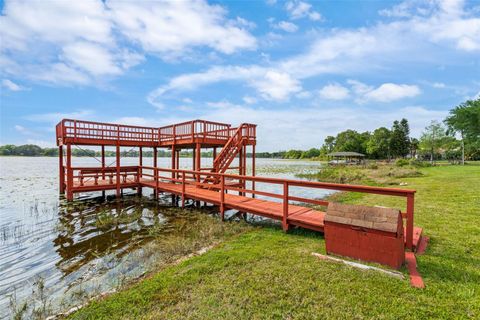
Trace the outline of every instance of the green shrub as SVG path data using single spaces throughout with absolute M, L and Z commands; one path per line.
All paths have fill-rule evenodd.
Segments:
M 416 167 L 430 167 L 433 165 L 429 162 L 423 161 L 421 161 L 417 159 L 411 159 L 409 163 L 411 166 Z
M 397 159 L 395 163 L 395 165 L 399 167 L 403 167 L 409 165 L 409 161 L 406 159 Z
M 378 165 L 377 164 L 373 162 L 374 163 L 368 163 L 366 167 L 367 169 L 371 169 L 374 170 L 378 169 Z

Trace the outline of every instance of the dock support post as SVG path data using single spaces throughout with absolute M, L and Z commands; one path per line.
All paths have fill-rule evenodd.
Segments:
M 105 147 L 103 144 L 101 147 L 101 155 L 102 173 L 102 180 L 105 181 L 105 151 Z M 105 199 L 105 190 L 103 190 L 102 193 L 102 198 Z
M 242 168 L 242 175 L 246 176 L 247 172 L 247 152 L 247 146 L 245 145 L 243 145 L 243 151 Z M 243 179 L 242 184 L 243 189 L 246 189 L 246 180 L 244 180 Z M 244 196 L 246 196 L 246 193 L 244 193 Z
M 180 162 L 179 164 L 180 160 L 179 160 L 180 158 L 180 149 L 178 148 L 176 148 L 176 169 L 180 169 Z M 179 179 L 180 175 L 178 171 L 176 174 L 176 178 Z
M 243 163 L 244 149 L 243 145 L 242 145 L 239 150 L 238 163 L 239 171 L 239 175 L 243 175 Z M 239 181 L 241 188 L 243 188 L 243 184 L 244 182 L 241 178 Z M 244 194 L 244 193 L 239 191 L 238 195 L 243 196 Z
M 256 155 L 255 144 L 253 144 L 252 147 L 252 170 L 251 175 L 254 176 L 255 176 L 255 167 Z M 255 181 L 252 181 L 251 183 L 252 191 L 255 191 Z M 255 194 L 252 194 L 252 198 L 255 198 Z
M 176 149 L 174 145 L 172 145 L 171 154 L 171 169 L 177 169 L 176 166 Z M 171 174 L 171 178 L 174 179 L 176 175 L 174 171 L 172 171 Z M 173 179 L 172 182 L 173 184 Z
M 138 174 L 139 176 L 137 180 L 138 180 L 138 182 L 142 175 L 143 157 L 143 148 L 141 147 L 139 147 L 139 167 Z M 137 188 L 137 195 L 141 196 L 142 194 L 142 187 L 139 185 Z
M 73 185 L 73 172 L 71 166 L 71 144 L 67 144 L 66 164 L 67 168 L 66 167 L 67 173 L 67 200 L 72 202 L 73 198 L 73 189 L 72 191 Z
M 171 169 L 176 169 L 176 149 L 174 144 L 173 143 L 171 150 Z M 171 175 L 171 179 L 172 177 L 171 183 L 175 185 L 175 181 L 174 180 L 176 176 L 176 172 L 172 170 Z M 176 195 L 174 194 L 171 195 L 172 206 L 175 206 L 176 202 Z
M 225 198 L 225 178 L 223 174 L 221 175 L 220 186 L 221 188 L 220 193 L 220 210 L 221 220 L 224 221 L 224 216 L 225 208 L 224 204 Z
M 120 146 L 117 142 L 116 147 L 116 197 L 119 198 L 121 197 L 120 178 Z
M 182 194 L 181 205 L 183 209 L 185 206 L 185 188 L 186 190 L 185 181 L 185 172 L 182 172 Z
M 154 195 L 156 200 L 158 200 L 159 194 L 159 171 L 157 167 L 154 167 L 154 172 L 155 188 L 154 187 L 155 192 Z
M 156 168 L 157 168 L 157 158 L 158 154 L 157 151 L 157 147 L 154 147 L 153 150 L 153 167 Z M 154 198 L 157 199 L 158 199 L 158 190 L 156 187 L 153 192 Z M 158 178 L 157 175 L 155 173 L 155 179 L 157 182 Z M 156 169 L 155 172 L 157 172 Z
M 201 146 L 198 142 L 196 145 L 196 156 L 195 158 L 196 162 L 195 167 L 195 171 L 200 171 L 201 169 Z M 197 182 L 201 181 L 200 180 L 200 176 L 201 175 L 197 174 Z
M 195 171 L 200 171 L 201 167 L 201 145 L 202 144 L 198 143 L 196 145 L 196 156 L 195 158 L 196 162 L 195 167 Z M 200 183 L 200 174 L 197 174 L 195 179 L 197 183 Z M 201 202 L 200 201 L 196 201 L 196 207 L 200 207 Z M 199 187 L 198 184 L 197 187 Z
M 61 144 L 58 149 L 59 163 L 59 192 L 60 194 L 64 194 L 65 192 L 65 172 L 63 162 L 63 147 Z
M 288 184 L 289 183 L 285 182 L 283 184 L 283 208 L 282 225 L 283 231 L 286 232 L 289 230 L 288 217 L 288 195 L 289 191 Z
M 407 199 L 406 224 L 406 245 L 407 249 L 413 251 L 413 240 L 414 218 L 414 194 L 412 193 L 407 195 Z

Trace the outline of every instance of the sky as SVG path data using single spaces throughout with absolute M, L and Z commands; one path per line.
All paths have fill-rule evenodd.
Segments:
M 257 151 L 268 151 L 320 147 L 325 137 L 347 129 L 371 131 L 380 126 L 390 127 L 393 121 L 405 117 L 410 123 L 412 136 L 418 137 L 431 120 L 442 120 L 451 108 L 466 100 L 480 96 L 480 1 L 285 1 L 121 1 L 115 0 L 55 1 L 8 1 L 0 1 L 0 144 L 37 144 L 43 147 L 56 145 L 54 127 L 63 117 L 155 127 L 195 119 L 201 119 L 231 123 L 235 126 L 244 122 L 257 124 Z

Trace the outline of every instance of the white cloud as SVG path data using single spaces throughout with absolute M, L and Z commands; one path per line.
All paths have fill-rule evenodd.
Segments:
M 364 96 L 365 99 L 374 101 L 383 102 L 389 102 L 397 100 L 404 98 L 409 98 L 417 96 L 421 93 L 421 90 L 415 85 L 398 84 L 390 83 L 385 83 L 377 88 L 366 93 Z
M 76 42 L 67 45 L 62 48 L 63 56 L 65 61 L 82 69 L 95 76 L 104 75 L 117 75 L 123 72 L 121 69 L 113 60 L 113 56 L 106 49 L 91 43 L 85 42 Z
M 295 95 L 297 97 L 295 98 L 302 99 L 308 99 L 312 97 L 314 95 L 311 92 L 307 91 L 302 91 L 300 92 Z
M 426 17 L 413 16 L 406 25 L 411 28 L 411 31 L 424 35 L 430 41 L 434 43 L 453 43 L 459 49 L 465 51 L 480 51 L 480 18 L 471 15 L 464 10 L 464 1 L 436 1 L 433 9 L 431 10 L 432 14 Z
M 341 100 L 345 99 L 349 97 L 349 89 L 345 87 L 338 84 L 331 84 L 324 86 L 319 92 L 320 96 L 323 98 L 331 100 Z
M 7 0 L 4 5 L 0 20 L 2 36 L 2 45 L 0 49 L 0 70 L 6 74 L 39 82 L 47 82 L 59 85 L 87 85 L 97 83 L 105 77 L 119 76 L 127 70 L 143 61 L 145 54 L 156 54 L 166 60 L 191 55 L 193 48 L 206 47 L 222 53 L 229 54 L 246 49 L 256 49 L 256 39 L 247 31 L 255 25 L 240 17 L 228 19 L 226 10 L 218 5 L 211 5 L 202 0 L 188 2 L 184 1 L 151 1 L 129 2 L 114 0 L 98 0 L 68 1 L 54 0 L 46 2 L 21 0 L 17 1 Z
M 34 137 L 38 137 L 39 135 L 38 133 L 34 131 L 23 126 L 16 124 L 18 125 L 14 125 L 14 129 L 21 134 L 25 136 Z
M 48 148 L 55 147 L 55 143 L 51 141 L 42 140 L 38 139 L 27 139 L 27 144 L 33 144 L 39 146 L 43 148 Z M 52 140 L 55 141 L 55 140 L 56 139 Z
M 291 77 L 288 73 L 280 72 L 272 70 L 268 70 L 260 79 L 253 80 L 251 83 L 252 86 L 257 89 L 262 97 L 267 100 L 275 100 L 279 101 L 286 100 L 292 94 L 301 91 L 301 87 L 299 81 Z
M 298 26 L 296 24 L 286 21 L 281 21 L 276 24 L 273 25 L 274 28 L 282 30 L 286 32 L 288 32 L 292 33 L 297 31 L 298 30 Z
M 244 81 L 246 85 L 253 88 L 259 93 L 261 97 L 267 100 L 271 100 L 280 101 L 288 99 L 291 94 L 301 91 L 301 86 L 299 81 L 287 73 L 272 69 L 256 66 L 249 66 L 245 67 L 235 66 L 217 66 L 211 68 L 204 72 L 181 75 L 170 80 L 167 84 L 160 87 L 149 93 L 146 100 L 155 106 L 159 105 L 163 107 L 162 99 L 171 94 L 188 90 L 193 90 L 199 87 L 222 81 Z
M 58 123 L 61 119 L 86 119 L 92 116 L 95 113 L 91 110 L 80 110 L 73 112 L 66 113 L 56 112 L 49 113 L 35 114 L 29 115 L 24 118 L 27 120 L 37 122 L 44 122 L 54 124 Z
M 3 87 L 11 91 L 20 91 L 27 90 L 27 89 L 19 85 L 8 79 L 3 79 L 1 85 Z
M 115 1 L 108 1 L 107 6 L 111 9 L 113 18 L 118 29 L 129 39 L 140 44 L 145 51 L 161 54 L 169 54 L 180 55 L 187 49 L 193 46 L 207 46 L 224 53 L 229 54 L 242 49 L 252 49 L 256 47 L 256 39 L 243 28 L 247 21 L 243 19 L 235 21 L 226 19 L 226 11 L 223 7 L 216 5 L 210 5 L 204 1 L 172 1 L 164 2 L 142 1 L 135 2 Z
M 386 17 L 399 18 L 409 18 L 415 15 L 425 15 L 430 12 L 433 8 L 433 2 L 425 1 L 410 0 L 406 0 L 389 8 L 383 9 L 379 11 L 379 14 Z
M 226 100 L 220 100 L 222 101 L 212 102 L 207 102 L 207 106 L 212 108 L 219 109 L 234 108 L 239 106 Z
M 436 82 L 431 85 L 435 88 L 444 88 L 447 86 L 443 83 L 439 82 Z
M 285 8 L 289 14 L 292 19 L 298 19 L 302 18 L 307 17 L 311 20 L 316 21 L 321 20 L 321 14 L 316 11 L 312 10 L 312 5 L 306 2 L 297 0 L 292 0 L 294 1 L 288 1 L 285 6 Z
M 247 104 L 255 104 L 257 101 L 257 99 L 253 97 L 249 96 L 245 96 L 241 99 Z
M 414 60 L 421 63 L 434 64 L 440 59 L 445 63 L 445 55 L 454 51 L 472 52 L 480 50 L 480 18 L 472 16 L 469 12 L 462 9 L 461 3 L 453 9 L 445 9 L 442 2 L 432 2 L 432 8 L 428 11 L 420 13 L 416 11 L 409 13 L 408 18 L 389 22 L 380 22 L 372 26 L 353 29 L 333 29 L 329 32 L 323 31 L 312 32 L 313 41 L 309 48 L 303 53 L 278 62 L 282 70 L 287 70 L 299 79 L 327 73 L 344 74 L 355 72 L 370 72 L 374 69 L 386 69 L 403 62 L 410 63 Z M 427 57 L 424 52 L 431 52 Z
M 386 102 L 390 102 L 399 100 L 405 98 L 411 98 L 417 96 L 421 93 L 421 89 L 416 85 L 399 84 L 391 83 L 384 83 L 376 87 L 361 82 L 356 80 L 349 79 L 347 82 L 350 86 L 352 91 L 356 97 L 356 101 L 362 103 L 367 101 Z
M 141 117 L 135 116 L 132 116 L 128 117 L 124 117 L 116 118 L 109 122 L 114 123 L 123 124 L 127 125 L 153 127 L 157 127 L 161 124 L 158 120 L 154 119 L 148 119 Z
M 121 64 L 121 58 L 115 56 L 115 41 L 111 31 L 111 22 L 103 2 L 86 0 L 70 2 L 60 1 L 51 1 L 47 3 L 35 1 L 6 1 L 0 19 L 2 27 L 2 46 L 0 54 L 8 64 L 2 63 L 0 66 L 4 72 L 20 77 L 40 81 L 46 81 L 58 84 L 85 84 L 91 81 L 95 74 L 81 70 L 78 63 L 86 63 L 85 58 L 81 61 L 68 59 L 69 55 L 75 53 L 71 47 L 80 42 L 89 47 L 91 51 L 102 52 L 102 56 L 108 55 L 113 64 Z M 98 57 L 99 55 L 90 54 L 89 57 Z M 98 67 L 105 68 L 100 63 Z M 76 57 L 80 55 L 78 51 Z
M 308 35 L 313 38 L 310 46 L 305 52 L 276 61 L 267 61 L 262 65 L 238 66 L 215 66 L 203 72 L 179 75 L 149 95 L 149 101 L 158 102 L 158 98 L 169 92 L 196 89 L 202 86 L 223 81 L 241 81 L 259 92 L 259 84 L 267 71 L 271 70 L 295 81 L 293 93 L 299 93 L 297 88 L 302 87 L 301 80 L 327 74 L 345 75 L 354 74 L 368 74 L 375 70 L 384 72 L 402 64 L 409 64 L 413 61 L 424 64 L 448 63 L 455 60 L 446 57 L 457 55 L 458 50 L 465 51 L 459 47 L 458 42 L 464 37 L 475 42 L 480 42 L 480 37 L 473 37 L 480 29 L 476 25 L 480 22 L 479 18 L 472 17 L 460 6 L 447 7 L 433 1 L 430 9 L 412 11 L 406 18 L 389 22 L 380 22 L 371 26 L 353 29 L 314 30 Z M 352 84 L 353 93 L 365 100 L 368 98 L 373 101 L 397 100 L 401 97 L 411 97 L 419 94 L 419 88 L 411 85 L 386 84 L 381 88 L 376 88 L 360 83 Z M 286 5 L 298 15 L 308 6 L 303 5 L 297 10 L 298 0 Z M 449 24 L 458 25 L 451 34 L 445 34 L 444 26 Z M 388 98 L 381 94 L 386 91 L 391 91 Z M 261 94 L 263 98 L 269 99 L 269 95 Z M 364 96 L 371 91 L 370 96 Z M 425 56 L 425 52 L 432 53 Z M 275 21 L 270 19 L 271 24 Z
M 346 83 L 350 84 L 352 89 L 358 96 L 362 96 L 369 92 L 373 90 L 373 86 L 369 86 L 359 81 L 350 79 L 346 81 L 348 82 Z

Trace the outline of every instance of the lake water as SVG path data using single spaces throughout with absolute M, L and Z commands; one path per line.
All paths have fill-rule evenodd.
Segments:
M 180 223 L 188 223 L 202 217 L 190 210 L 188 215 L 173 214 L 168 207 L 167 199 L 155 201 L 149 196 L 149 191 L 145 188 L 143 198 L 128 196 L 121 202 L 111 201 L 104 202 L 95 197 L 98 193 L 81 194 L 81 201 L 66 203 L 58 193 L 58 160 L 53 157 L 0 157 L 0 318 L 8 318 L 11 314 L 10 302 L 15 298 L 17 306 L 34 295 L 40 295 L 38 288 L 45 285 L 51 310 L 58 311 L 75 304 L 76 297 L 86 292 L 104 292 L 116 287 L 122 279 L 138 277 L 148 270 L 149 263 L 132 263 L 152 238 L 152 232 L 163 233 L 168 237 L 178 237 L 181 228 L 176 227 Z M 317 172 L 321 164 L 311 161 L 290 161 L 266 159 L 256 159 L 257 176 L 294 178 L 297 173 Z M 316 198 L 325 197 L 327 190 L 292 190 L 290 194 Z M 73 166 L 99 166 L 98 161 L 93 158 L 73 158 Z M 257 185 L 257 189 L 280 192 L 281 186 Z M 192 159 L 180 158 L 180 168 L 191 169 Z M 122 158 L 122 165 L 138 165 L 136 158 Z M 170 158 L 159 158 L 158 166 L 169 167 Z M 122 222 L 110 226 L 108 218 L 113 214 Z M 203 159 L 202 167 L 211 166 L 211 159 Z M 152 158 L 144 158 L 144 165 L 152 165 Z M 107 164 L 115 162 L 114 158 L 107 158 Z

